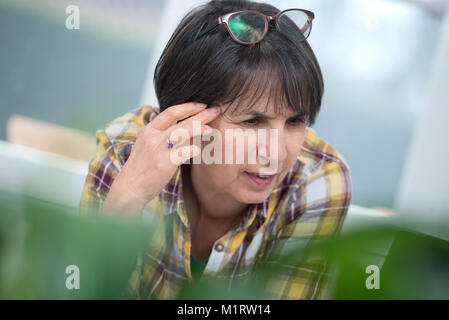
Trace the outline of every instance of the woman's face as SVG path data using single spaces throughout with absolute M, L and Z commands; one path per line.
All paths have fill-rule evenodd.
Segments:
M 302 118 L 291 109 L 284 109 L 283 114 L 276 113 L 271 105 L 268 110 L 256 107 L 250 110 L 241 112 L 230 109 L 208 125 L 215 129 L 215 133 L 221 135 L 221 143 L 213 138 L 210 142 L 202 141 L 203 157 L 205 152 L 205 147 L 214 142 L 217 148 L 221 147 L 221 164 L 217 163 L 207 164 L 194 164 L 192 168 L 192 177 L 206 189 L 220 199 L 233 200 L 244 204 L 259 203 L 267 199 L 274 188 L 279 185 L 295 162 L 303 144 L 306 126 Z M 209 147 L 209 154 L 215 156 L 215 151 Z M 243 132 L 249 136 L 242 140 Z M 232 154 L 228 153 L 232 150 Z

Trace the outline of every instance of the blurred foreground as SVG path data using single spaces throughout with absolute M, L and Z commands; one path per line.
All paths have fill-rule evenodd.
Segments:
M 21 197 L 2 192 L 0 196 L 0 299 L 122 299 L 129 278 L 136 265 L 138 253 L 145 250 L 156 226 L 149 224 L 131 224 L 92 217 L 81 217 L 73 209 L 26 197 Z M 212 278 L 204 279 L 195 284 L 188 282 L 180 293 L 178 299 L 261 299 L 260 293 L 264 284 L 274 276 L 278 265 L 297 265 L 303 252 L 297 250 L 311 250 L 319 254 L 329 256 L 335 275 L 330 283 L 330 297 L 334 299 L 449 299 L 449 241 L 412 231 L 412 226 L 406 226 L 400 221 L 389 218 L 388 222 L 368 222 L 346 231 L 337 241 L 323 241 L 318 247 L 298 248 L 292 247 L 287 255 L 280 257 L 270 257 L 271 262 L 260 267 L 254 280 L 236 284 L 230 289 L 217 279 Z M 80 271 L 80 289 L 70 291 L 66 284 L 72 272 L 66 267 L 76 265 Z

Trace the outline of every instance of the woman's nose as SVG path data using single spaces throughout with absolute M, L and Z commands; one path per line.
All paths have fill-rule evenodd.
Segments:
M 286 160 L 287 156 L 287 140 L 286 142 L 287 137 L 283 131 L 278 129 L 271 129 L 265 141 L 261 141 L 259 145 L 259 156 L 266 162 L 273 162 L 282 163 Z
M 286 160 L 287 156 L 287 140 L 286 142 L 287 136 L 283 133 L 284 132 L 280 130 L 280 133 L 278 139 L 278 146 L 277 153 L 275 153 L 276 158 L 278 162 L 278 163 L 282 163 Z

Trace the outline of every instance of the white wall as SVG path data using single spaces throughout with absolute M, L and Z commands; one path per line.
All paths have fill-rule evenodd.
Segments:
M 449 13 L 446 13 L 441 31 L 439 44 L 433 68 L 428 97 L 425 104 L 423 115 L 416 127 L 415 134 L 407 158 L 396 199 L 396 207 L 405 217 L 415 220 L 437 223 L 442 228 L 437 232 L 446 234 L 449 226 L 449 116 Z
M 153 80 L 155 67 L 170 37 L 183 17 L 192 9 L 199 5 L 206 3 L 206 0 L 167 0 L 162 14 L 161 25 L 158 29 L 159 31 L 159 35 L 156 41 L 157 45 L 150 62 L 148 69 L 148 75 L 144 86 L 140 105 L 148 105 L 159 106 L 154 89 Z

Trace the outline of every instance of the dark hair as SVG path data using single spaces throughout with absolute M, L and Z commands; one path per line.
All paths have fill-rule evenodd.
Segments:
M 154 80 L 155 89 L 161 111 L 171 106 L 188 102 L 200 102 L 209 105 L 231 105 L 235 102 L 240 105 L 233 111 L 251 108 L 263 97 L 268 97 L 266 108 L 269 102 L 273 102 L 277 113 L 288 107 L 301 114 L 308 125 L 313 125 L 320 108 L 324 87 L 321 70 L 313 51 L 307 41 L 295 43 L 282 33 L 270 28 L 264 40 L 257 44 L 248 46 L 239 44 L 232 40 L 223 24 L 219 26 L 204 36 L 194 41 L 195 36 L 207 25 L 222 15 L 238 10 L 255 10 L 268 15 L 276 15 L 280 10 L 268 4 L 249 1 L 227 0 L 213 0 L 192 10 L 184 17 L 171 37 L 161 56 L 155 69 Z

